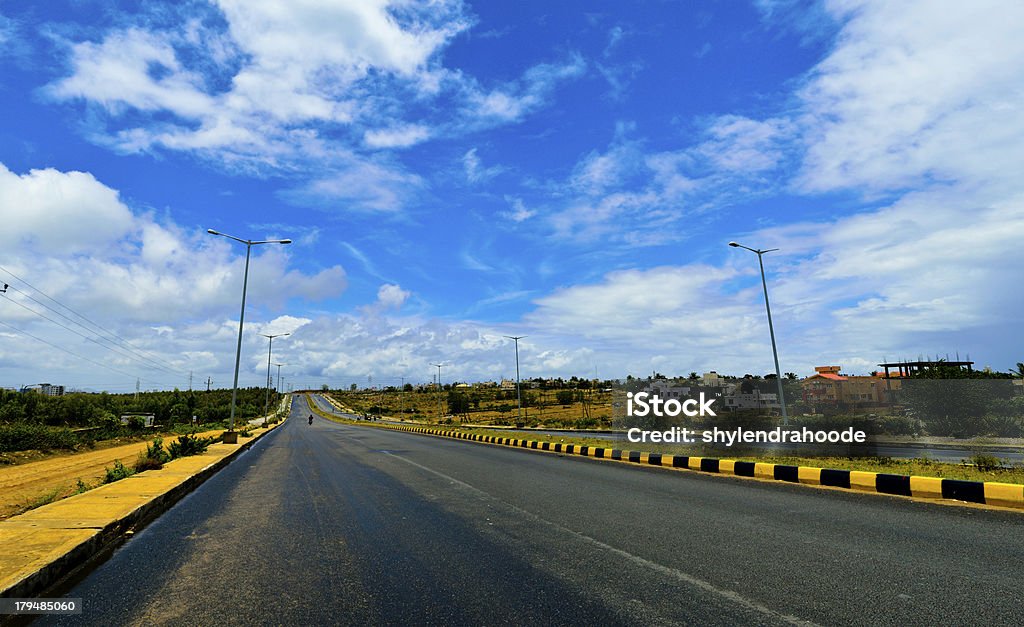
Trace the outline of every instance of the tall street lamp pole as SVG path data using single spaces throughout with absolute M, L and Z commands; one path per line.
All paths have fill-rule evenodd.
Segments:
M 266 426 L 267 420 L 267 415 L 269 411 L 269 392 L 272 385 L 271 368 L 272 342 L 275 337 L 280 337 L 289 336 L 291 333 L 283 333 L 281 334 L 259 334 L 265 337 L 267 337 L 269 341 L 268 348 L 268 358 L 267 377 L 265 399 L 264 422 L 264 426 Z
M 527 336 L 503 336 L 506 338 L 514 340 L 515 346 L 516 368 L 516 380 L 517 402 L 517 426 L 521 426 L 523 424 L 522 413 L 520 379 L 520 373 L 518 347 L 518 341 Z
M 438 368 L 437 383 L 437 391 L 438 413 L 438 422 L 441 422 L 442 415 L 441 402 L 441 369 L 444 364 L 439 363 L 437 364 L 430 364 Z
M 282 366 L 288 364 L 278 363 L 273 364 L 277 367 L 277 376 L 278 382 L 276 390 L 279 394 L 281 390 L 281 370 L 280 370 Z
M 246 259 L 243 280 L 243 285 L 236 353 L 230 415 L 230 427 L 224 438 L 224 443 L 237 443 L 237 435 L 234 430 L 237 395 L 238 374 L 239 370 L 247 286 L 247 277 L 252 245 L 275 243 L 284 245 L 292 243 L 290 239 L 256 241 L 243 239 L 219 232 L 208 228 L 208 234 L 226 237 L 246 245 Z
M 780 250 L 778 249 L 769 249 L 763 250 L 750 248 L 733 241 L 728 246 L 742 248 L 757 254 L 760 268 L 768 322 L 773 353 L 781 412 L 783 417 L 783 424 L 788 426 L 788 414 L 784 394 L 782 377 L 779 362 L 775 337 L 773 327 L 762 256 L 765 253 Z

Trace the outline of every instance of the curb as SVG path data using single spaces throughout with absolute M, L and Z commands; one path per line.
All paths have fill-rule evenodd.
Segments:
M 901 475 L 883 473 L 740 461 L 727 459 L 643 452 L 474 434 L 422 427 L 375 424 L 374 427 L 477 442 L 643 465 L 784 482 L 813 486 L 823 486 L 863 492 L 910 497 L 958 503 L 963 502 L 1019 509 L 1024 509 L 1024 485 Z
M 281 425 L 283 420 L 243 443 L 234 450 L 187 477 L 177 484 L 141 504 L 129 513 L 107 523 L 99 529 L 86 528 L 97 532 L 80 541 L 71 539 L 63 553 L 43 566 L 25 574 L 0 591 L 0 598 L 30 598 L 66 580 L 94 558 L 112 547 L 129 531 L 138 530 L 154 520 L 261 439 Z M 105 488 L 117 486 L 120 481 L 95 488 L 84 494 L 97 494 Z M 3 522 L 17 524 L 19 517 L 15 516 Z M 136 480 L 147 478 L 136 474 Z

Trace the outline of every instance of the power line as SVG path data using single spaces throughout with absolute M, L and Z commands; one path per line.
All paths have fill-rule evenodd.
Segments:
M 83 314 L 50 296 L 24 279 L 0 265 L 0 270 L 26 285 L 47 299 L 69 311 L 95 328 L 96 330 L 88 329 L 85 325 L 73 320 L 61 312 L 56 310 L 16 287 L 11 286 L 12 289 L 42 306 L 107 341 L 115 342 L 142 359 L 161 364 L 161 367 L 166 369 L 175 374 L 183 374 L 183 371 L 177 371 L 173 365 L 151 352 L 134 346 L 124 338 L 106 329 Z M 114 339 L 103 338 L 104 334 Z
M 97 339 L 88 336 L 43 314 L 5 296 L 8 301 L 16 305 L 81 337 L 121 356 L 130 359 L 137 359 L 135 356 L 111 346 L 100 343 Z M 177 372 L 164 367 L 158 364 L 154 364 L 157 368 L 171 374 L 178 374 Z
M 112 367 L 108 365 L 81 355 L 56 344 L 50 342 L 23 330 L 17 328 L 7 323 L 0 320 L 0 324 L 18 333 L 25 335 L 52 347 L 84 360 L 117 373 L 134 378 L 136 376 L 126 372 Z M 147 380 L 148 382 L 156 384 L 156 381 Z

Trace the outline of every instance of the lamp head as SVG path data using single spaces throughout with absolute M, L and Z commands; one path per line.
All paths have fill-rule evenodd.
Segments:
M 731 247 L 738 247 L 740 246 L 737 242 L 733 241 L 731 241 L 727 244 Z
M 219 235 L 221 234 L 217 231 L 213 229 L 207 229 L 208 234 Z
M 280 244 L 291 244 L 293 240 L 289 239 L 284 239 L 279 241 Z

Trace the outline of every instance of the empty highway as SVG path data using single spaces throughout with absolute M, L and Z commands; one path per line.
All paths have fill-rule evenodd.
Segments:
M 1024 545 L 1024 515 L 861 494 L 617 464 L 334 423 L 318 418 L 308 426 L 306 405 L 298 398 L 291 419 L 126 543 L 63 596 L 83 598 L 83 615 L 43 618 L 39 624 L 601 624 L 1024 624 L 1020 595 Z

